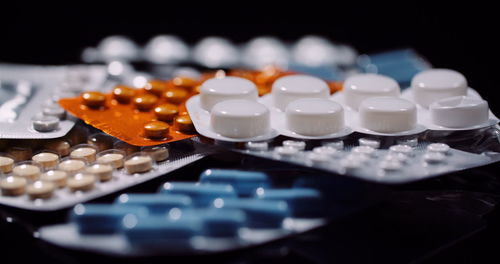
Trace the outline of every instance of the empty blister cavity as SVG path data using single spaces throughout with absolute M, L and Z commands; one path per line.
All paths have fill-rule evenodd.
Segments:
M 341 105 L 328 99 L 318 98 L 306 98 L 296 100 L 288 104 L 286 108 L 286 116 L 285 114 L 287 128 L 298 134 L 309 136 L 321 136 L 339 132 L 344 128 L 344 111 Z
M 201 87 L 200 92 L 200 104 L 202 108 L 210 112 L 214 106 L 219 103 L 227 100 L 236 99 L 257 100 L 258 94 L 255 84 L 248 80 L 242 78 L 236 77 L 226 77 L 222 78 L 216 78 L 210 79 L 204 82 Z
M 468 86 L 467 81 L 463 75 L 457 71 L 446 69 L 430 69 L 422 72 L 414 76 L 411 83 L 412 88 L 413 98 L 416 103 L 426 108 L 432 103 L 441 99 L 457 96 L 466 96 Z
M 213 131 L 223 136 L 233 138 L 250 138 L 265 135 L 271 131 L 270 122 L 270 114 L 269 110 L 266 106 L 255 101 L 247 100 L 228 100 L 217 104 L 213 108 L 210 115 L 210 124 Z
M 451 128 L 461 128 L 470 127 L 483 124 L 488 121 L 489 115 L 489 111 L 488 104 L 485 100 L 463 96 L 457 96 L 455 97 L 445 98 L 432 103 L 429 107 L 431 120 L 433 124 Z
M 344 101 L 346 105 L 354 110 L 357 110 L 362 102 L 366 99 L 374 97 L 399 97 L 400 93 L 400 88 L 397 82 L 391 78 L 382 75 L 374 74 L 359 74 L 350 77 L 345 80 L 343 92 L 344 96 Z
M 291 75 L 289 76 L 281 77 L 274 82 L 272 86 L 272 95 L 275 107 L 282 111 L 285 111 L 288 104 L 296 100 L 306 98 L 328 98 L 329 94 L 329 88 L 326 82 L 316 77 L 304 75 Z
M 417 110 L 415 104 L 407 100 L 394 97 L 375 97 L 364 100 L 359 107 L 359 117 L 361 126 L 366 129 L 381 133 L 393 133 L 409 131 L 415 128 L 417 124 Z

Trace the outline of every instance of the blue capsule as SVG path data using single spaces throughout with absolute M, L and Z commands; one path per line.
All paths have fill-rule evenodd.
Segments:
M 267 200 L 273 200 L 284 201 L 288 204 L 290 212 L 293 217 L 301 218 L 318 217 L 322 216 L 325 212 L 324 203 L 320 192 L 314 189 L 304 188 L 296 188 L 294 189 L 263 189 L 258 192 L 256 197 L 260 199 Z
M 191 206 L 192 202 L 190 197 L 185 195 L 170 195 L 148 194 L 122 194 L 116 199 L 115 204 L 118 206 L 130 205 L 135 206 L 143 206 L 147 208 L 151 214 L 162 214 L 167 213 L 170 209 L 175 208 L 183 208 Z
M 209 206 L 215 199 L 220 198 L 225 198 L 232 197 L 236 198 L 237 196 L 232 186 L 225 184 L 201 185 L 190 182 L 166 182 L 162 187 L 160 191 L 163 194 L 177 194 L 185 195 L 190 196 L 194 205 L 200 207 Z
M 202 225 L 202 235 L 210 237 L 234 237 L 238 236 L 239 229 L 246 225 L 246 215 L 243 210 L 233 209 L 226 209 L 208 208 L 206 209 L 191 209 L 183 210 L 181 218 L 185 219 L 192 218 L 197 218 L 201 221 Z
M 231 209 L 238 209 L 245 212 L 247 221 L 247 226 L 253 228 L 281 228 L 285 218 L 289 216 L 289 208 L 285 201 L 271 201 L 255 199 L 218 199 L 214 201 L 214 208 Z
M 146 207 L 140 206 L 118 206 L 103 204 L 79 204 L 74 207 L 71 213 L 70 218 L 76 225 L 79 232 L 83 234 L 105 234 L 116 233 L 120 228 L 123 217 L 127 215 L 135 215 L 143 217 L 148 215 L 148 211 Z
M 252 196 L 258 188 L 267 188 L 271 186 L 270 181 L 267 174 L 261 172 L 253 171 L 232 170 L 216 169 L 208 169 L 203 172 L 200 176 L 200 182 L 204 184 L 227 184 L 231 185 L 240 196 Z

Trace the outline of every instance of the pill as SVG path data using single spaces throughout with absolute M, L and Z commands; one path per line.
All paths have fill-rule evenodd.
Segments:
M 142 217 L 146 217 L 148 215 L 148 211 L 145 207 L 137 206 L 120 206 L 105 204 L 77 204 L 70 213 L 70 218 L 76 225 L 79 233 L 84 234 L 112 234 L 120 231 L 123 218 L 127 215 L 134 215 Z
M 4 156 L 0 156 L 0 172 L 3 173 L 8 173 L 12 171 L 14 163 L 14 159 L 10 157 Z
M 146 123 L 144 126 L 144 133 L 146 137 L 154 139 L 160 139 L 167 138 L 170 126 L 166 123 L 162 121 L 153 121 Z
M 344 111 L 341 105 L 328 99 L 320 98 L 307 98 L 303 99 L 298 99 L 289 103 L 285 110 L 285 121 L 287 128 L 296 133 L 301 135 L 312 136 L 320 136 L 340 132 L 344 127 Z
M 102 133 L 91 134 L 87 139 L 87 144 L 88 144 L 95 147 L 97 151 L 103 151 L 112 148 L 114 143 L 114 138 L 106 134 Z
M 397 140 L 397 143 L 401 145 L 407 145 L 411 147 L 417 147 L 418 143 L 418 138 L 414 138 L 410 139 L 403 139 Z
M 65 137 L 67 140 L 72 146 L 80 144 L 85 143 L 87 142 L 88 134 L 88 128 L 84 126 L 80 125 L 75 125 L 73 128 Z
M 463 96 L 446 98 L 433 102 L 429 107 L 431 118 L 433 124 L 453 128 L 464 128 L 483 124 L 488 121 L 489 115 L 489 109 L 488 104 L 485 100 Z
M 351 152 L 354 154 L 360 154 L 368 156 L 372 156 L 376 154 L 375 150 L 373 147 L 367 146 L 356 146 L 351 149 Z
M 166 81 L 158 80 L 149 80 L 144 87 L 144 90 L 159 97 L 164 93 L 167 88 L 167 84 Z
M 443 154 L 447 154 L 449 152 L 450 148 L 450 146 L 446 144 L 442 143 L 431 143 L 433 144 L 429 144 L 426 149 L 427 149 L 428 152 L 438 152 Z
M 124 162 L 124 166 L 128 173 L 130 174 L 147 172 L 151 170 L 153 165 L 153 161 L 151 157 L 149 155 L 145 154 L 139 154 L 134 156 L 130 157 Z
M 60 162 L 58 166 L 58 169 L 68 173 L 71 174 L 75 173 L 84 169 L 85 165 L 85 161 L 78 159 L 65 159 Z
M 343 150 L 344 148 L 344 142 L 341 140 L 337 140 L 339 141 L 327 141 L 322 143 L 323 146 L 331 147 L 336 149 L 339 150 Z
M 169 149 L 165 146 L 153 146 L 149 147 L 144 147 L 141 151 L 148 155 L 154 160 L 158 162 L 161 161 L 167 160 L 169 157 Z
M 264 135 L 271 130 L 270 121 L 270 111 L 266 106 L 255 101 L 249 100 L 226 100 L 214 106 L 210 114 L 210 124 L 214 132 L 226 137 L 235 138 L 250 138 Z
M 370 74 L 359 74 L 349 77 L 345 80 L 343 88 L 344 98 L 345 104 L 356 111 L 365 99 L 375 97 L 399 97 L 400 93 L 400 88 L 397 82 L 393 79 L 389 77 L 381 75 L 368 73 Z
M 178 113 L 178 108 L 176 105 L 172 104 L 162 104 L 154 108 L 154 112 L 157 119 L 157 120 L 169 122 L 173 120 L 173 119 Z
M 214 207 L 228 209 L 238 209 L 245 212 L 247 220 L 247 226 L 251 228 L 282 228 L 283 220 L 290 215 L 289 208 L 285 201 L 264 200 L 256 199 L 243 199 L 225 198 L 223 199 L 219 199 L 214 202 Z
M 194 87 L 198 84 L 198 81 L 190 77 L 184 76 L 178 76 L 172 79 L 172 84 L 177 87 L 186 88 L 190 89 Z
M 195 206 L 202 207 L 208 206 L 212 204 L 216 198 L 222 198 L 231 197 L 235 198 L 238 196 L 232 186 L 227 184 L 197 184 L 190 182 L 166 182 L 161 188 L 160 192 L 164 194 L 185 195 L 191 197 L 192 201 Z
M 380 140 L 368 138 L 359 138 L 358 141 L 360 146 L 368 146 L 374 148 L 374 149 L 378 149 L 380 146 Z
M 306 143 L 304 141 L 290 140 L 286 140 L 282 142 L 282 145 L 285 147 L 291 147 L 295 148 L 299 150 L 304 150 L 306 146 Z
M 180 115 L 174 118 L 174 127 L 175 129 L 184 133 L 190 134 L 195 133 L 195 128 L 193 123 L 189 115 Z
M 188 207 L 192 205 L 192 201 L 190 197 L 186 195 L 176 194 L 135 194 L 121 194 L 114 203 L 118 206 L 142 206 L 148 209 L 151 214 L 162 214 L 166 215 L 170 209 L 175 208 L 183 208 Z
M 106 100 L 106 96 L 103 93 L 95 91 L 91 91 L 89 92 L 85 92 L 80 95 L 83 104 L 91 108 L 98 108 L 104 106 Z
M 29 180 L 34 180 L 38 179 L 41 173 L 41 168 L 35 163 L 27 161 L 26 162 L 22 162 L 15 165 L 12 171 L 14 175 L 18 176 L 23 177 Z
M 267 151 L 269 146 L 267 142 L 247 142 L 245 145 L 247 150 L 254 151 Z
M 46 199 L 51 198 L 53 194 L 56 187 L 57 186 L 53 183 L 49 181 L 43 181 L 39 180 L 29 184 L 26 190 L 27 193 L 31 199 Z
M 55 168 L 58 164 L 59 160 L 59 156 L 57 154 L 49 152 L 42 152 L 37 154 L 32 157 L 32 160 L 41 165 L 43 169 L 48 169 Z
M 50 170 L 40 175 L 40 180 L 54 183 L 57 188 L 62 188 L 66 186 L 66 183 L 68 175 L 65 171 L 59 170 Z
M 406 145 L 401 145 L 402 144 L 398 145 L 394 145 L 389 148 L 389 151 L 395 153 L 401 153 L 409 156 L 410 155 L 412 154 L 413 150 L 414 149 L 410 146 Z
M 88 162 L 94 162 L 96 158 L 97 149 L 89 145 L 82 144 L 74 147 L 73 146 L 73 150 L 69 153 L 71 158 L 79 159 L 83 159 L 87 161 Z
M 106 164 L 110 165 L 114 168 L 121 168 L 124 166 L 124 162 L 125 152 L 118 150 L 108 150 L 99 153 L 96 162 L 102 164 Z
M 17 176 L 9 176 L 2 179 L 1 178 L 0 184 L 0 188 L 2 191 L 2 195 L 7 196 L 18 196 L 24 194 L 26 190 L 27 182 L 28 182 L 26 178 Z
M 320 192 L 314 189 L 306 188 L 294 188 L 292 189 L 263 189 L 257 193 L 257 198 L 265 200 L 281 201 L 285 201 L 288 205 L 291 216 L 299 218 L 303 218 L 320 217 L 325 214 L 325 206 Z
M 214 106 L 219 103 L 226 100 L 234 99 L 238 99 L 257 100 L 258 94 L 256 85 L 252 82 L 243 78 L 235 77 L 226 77 L 222 78 L 216 78 L 210 79 L 206 81 L 201 85 L 200 92 L 200 103 L 202 108 L 210 112 Z
M 169 103 L 174 104 L 179 104 L 186 100 L 190 94 L 186 91 L 187 90 L 175 88 L 177 89 L 172 89 L 165 92 L 164 95 L 165 100 Z
M 154 107 L 158 101 L 158 97 L 154 95 L 150 94 L 143 94 L 145 95 L 140 95 L 135 97 L 133 100 L 134 104 L 138 110 L 143 111 L 148 111 Z
M 328 156 L 329 157 L 338 157 L 343 153 L 336 148 L 329 146 L 318 146 L 320 147 L 315 147 L 313 150 L 314 153 L 316 153 Z
M 32 122 L 33 127 L 36 131 L 43 132 L 49 132 L 58 129 L 59 125 L 59 118 L 53 116 L 35 115 L 37 116 L 33 117 Z
M 329 95 L 329 88 L 326 82 L 316 77 L 304 75 L 291 75 L 289 76 L 285 76 L 278 79 L 272 84 L 272 93 L 274 104 L 274 106 L 283 111 L 285 111 L 288 104 L 296 100 L 306 98 L 321 98 L 326 99 Z
M 405 99 L 393 97 L 373 97 L 362 101 L 359 110 L 360 125 L 364 128 L 374 131 L 384 133 L 394 133 L 408 131 L 415 128 L 417 120 L 417 112 L 415 104 Z
M 63 157 L 69 155 L 70 151 L 70 145 L 67 141 L 63 140 L 51 140 L 43 144 L 43 147 L 48 150 L 53 151 L 59 155 Z
M 413 97 L 416 103 L 426 108 L 432 103 L 441 99 L 457 96 L 465 96 L 467 92 L 468 86 L 466 78 L 460 73 L 456 71 L 448 69 L 431 69 L 419 73 L 413 77 L 411 84 Z
M 120 140 L 117 140 L 117 141 L 113 143 L 113 148 L 124 152 L 127 155 L 133 154 L 134 153 L 140 151 L 140 147 L 132 145 Z
M 199 181 L 203 184 L 227 184 L 233 187 L 237 194 L 241 196 L 248 196 L 254 194 L 258 188 L 267 188 L 271 186 L 270 180 L 267 174 L 262 172 L 254 171 L 233 170 L 217 169 L 208 169 L 201 173 Z
M 282 147 L 278 147 L 274 148 L 274 152 L 279 155 L 285 157 L 291 157 L 299 153 L 299 150 L 296 148 L 288 146 L 284 146 Z
M 86 173 L 78 173 L 73 176 L 69 177 L 67 181 L 67 186 L 72 192 L 81 191 L 89 191 L 93 189 L 95 185 L 96 179 L 94 175 Z
M 126 104 L 130 103 L 133 98 L 134 98 L 135 94 L 136 93 L 134 88 L 129 87 L 121 85 L 114 87 L 112 93 L 113 94 L 113 98 L 117 100 L 118 102 L 122 104 Z
M 438 163 L 445 161 L 446 157 L 443 153 L 439 152 L 428 152 L 422 156 L 425 162 L 433 164 Z
M 112 179 L 113 175 L 113 168 L 111 165 L 105 164 L 95 164 L 88 166 L 85 170 L 87 173 L 92 174 L 95 176 L 102 182 L 108 181 Z
M 57 106 L 58 107 L 46 107 L 42 108 L 42 112 L 44 116 L 49 116 L 59 118 L 57 119 L 61 120 L 65 119 L 66 115 L 66 111 L 61 107 Z
M 11 147 L 8 149 L 7 150 L 7 154 L 13 158 L 16 162 L 23 161 L 31 159 L 32 155 L 32 149 L 27 147 L 15 146 L 17 147 Z

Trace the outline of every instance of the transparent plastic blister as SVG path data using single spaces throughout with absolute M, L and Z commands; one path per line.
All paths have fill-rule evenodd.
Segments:
M 9 139 L 37 139 L 62 137 L 72 128 L 75 122 L 72 117 L 66 115 L 65 111 L 57 104 L 58 98 L 76 94 L 84 90 L 96 89 L 103 83 L 106 77 L 105 66 L 33 66 L 0 64 L 0 91 L 1 95 L 0 104 L 0 138 Z

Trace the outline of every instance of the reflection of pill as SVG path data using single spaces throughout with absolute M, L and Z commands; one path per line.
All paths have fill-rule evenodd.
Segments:
M 270 110 L 264 105 L 252 100 L 239 100 L 227 100 L 219 103 L 213 107 L 210 116 L 210 125 L 214 132 L 226 137 L 237 138 L 250 138 L 264 135 L 270 131 Z
M 466 95 L 468 86 L 467 81 L 463 75 L 457 71 L 446 69 L 432 69 L 421 72 L 413 77 L 411 86 L 412 86 L 413 97 L 416 103 L 424 107 L 428 107 L 432 103 L 438 100 L 455 96 L 462 96 Z
M 24 194 L 26 189 L 27 181 L 25 178 L 16 176 L 10 176 L 0 180 L 0 188 L 2 191 L 2 195 L 7 196 L 18 196 Z
M 82 147 L 78 148 L 74 149 L 76 150 L 71 151 L 70 156 L 73 158 L 79 158 L 87 160 L 88 162 L 92 162 L 95 161 L 96 157 L 96 149 L 89 147 Z
M 126 169 L 129 174 L 146 172 L 150 170 L 151 170 L 153 164 L 152 163 L 152 158 L 149 156 L 143 155 L 139 155 L 141 156 L 135 156 L 125 161 L 124 165 Z
M 235 99 L 241 99 L 256 100 L 258 96 L 257 91 L 256 85 L 252 82 L 248 80 L 242 78 L 236 77 L 225 77 L 223 78 L 216 78 L 210 79 L 206 81 L 201 85 L 200 92 L 200 103 L 202 108 L 209 111 L 218 103 L 226 100 Z
M 28 160 L 30 159 L 32 155 L 32 151 L 31 148 L 21 147 L 11 147 L 7 150 L 7 154 L 12 157 L 13 157 L 15 161 L 21 161 Z
M 91 92 L 85 92 L 81 94 L 81 97 L 83 104 L 89 107 L 93 108 L 97 108 L 103 106 L 105 102 L 106 98 L 105 94 L 104 94 L 100 92 L 93 91 L 89 91 Z
M 20 165 L 16 165 L 13 169 L 13 174 L 19 176 L 24 177 L 31 180 L 38 179 L 40 175 L 41 171 L 40 167 L 36 166 L 37 165 L 26 164 L 22 164 Z
M 360 123 L 362 127 L 374 131 L 384 133 L 391 133 L 407 131 L 415 128 L 417 120 L 417 112 L 415 104 L 405 99 L 393 97 L 374 97 L 365 100 L 360 104 L 359 111 Z
M 47 181 L 35 181 L 27 187 L 26 191 L 32 200 L 33 199 L 46 199 L 51 198 L 56 187 L 54 183 Z
M 161 121 L 172 121 L 175 116 L 178 112 L 178 108 L 176 105 L 172 104 L 163 104 L 156 107 L 155 106 L 154 112 L 157 119 Z
M 195 130 L 194 125 L 189 115 L 178 115 L 174 120 L 174 126 L 176 129 L 177 130 L 184 133 L 194 133 Z
M 154 95 L 150 94 L 143 94 L 145 95 L 141 95 L 134 98 L 134 104 L 138 110 L 143 111 L 148 111 L 155 106 L 158 101 L 158 97 Z
M 135 89 L 125 86 L 119 85 L 114 88 L 112 92 L 114 99 L 115 99 L 120 103 L 124 104 L 128 104 L 132 99 L 135 95 Z
M 94 187 L 96 180 L 95 176 L 91 174 L 83 173 L 79 173 L 68 179 L 67 184 L 68 188 L 73 192 L 78 191 L 88 191 L 94 188 Z
M 69 154 L 70 150 L 70 145 L 67 141 L 61 140 L 53 140 L 48 142 L 47 141 L 44 145 L 44 148 L 53 151 L 57 153 L 61 156 L 66 156 Z
M 156 139 L 166 138 L 168 135 L 169 127 L 170 127 L 167 123 L 160 121 L 153 121 L 144 125 L 144 132 L 146 137 L 151 138 L 158 138 Z
M 95 164 L 86 168 L 86 172 L 87 172 L 94 175 L 101 181 L 108 181 L 112 179 L 113 173 L 113 168 L 111 165 L 105 164 Z
M 344 83 L 343 90 L 345 103 L 350 107 L 355 110 L 357 110 L 363 100 L 373 97 L 387 96 L 394 97 L 399 96 L 400 92 L 400 88 L 397 82 L 391 78 L 382 75 L 374 74 L 360 74 L 349 77 Z
M 37 154 L 32 157 L 32 160 L 36 162 L 46 169 L 48 168 L 52 168 L 56 167 L 59 161 L 59 156 L 56 154 L 48 152 L 42 152 L 38 154 Z
M 73 159 L 68 159 L 63 161 L 58 165 L 58 169 L 69 173 L 73 173 L 77 172 L 81 170 L 85 167 L 85 162 L 81 160 Z
M 123 155 L 119 153 L 107 153 L 97 158 L 97 162 L 103 164 L 108 164 L 115 168 L 119 168 L 123 167 L 123 163 L 124 155 Z
M 278 79 L 273 83 L 272 88 L 272 94 L 275 107 L 284 112 L 288 104 L 298 99 L 307 98 L 327 98 L 329 95 L 329 88 L 326 82 L 316 77 L 304 75 L 292 75 L 288 76 L 285 76 Z
M 142 151 L 147 154 L 153 159 L 156 161 L 162 161 L 168 159 L 169 155 L 169 150 L 167 147 L 163 146 L 154 146 L 152 147 L 148 147 L 143 149 Z
M 46 172 L 42 174 L 41 173 L 40 180 L 45 181 L 51 182 L 55 184 L 57 188 L 62 188 L 66 186 L 66 182 L 68 176 L 66 172 L 61 170 L 50 170 Z
M 188 96 L 189 95 L 187 91 L 183 89 L 171 89 L 173 90 L 166 91 L 164 94 L 164 96 L 167 102 L 174 104 L 179 104 L 186 100 Z
M 4 173 L 8 173 L 8 172 L 12 171 L 13 166 L 14 162 L 14 159 L 10 158 L 11 157 L 0 156 L 0 172 Z
M 161 96 L 161 95 L 166 89 L 166 82 L 161 80 L 151 80 L 147 82 L 148 83 L 144 86 L 144 90 L 157 96 Z

